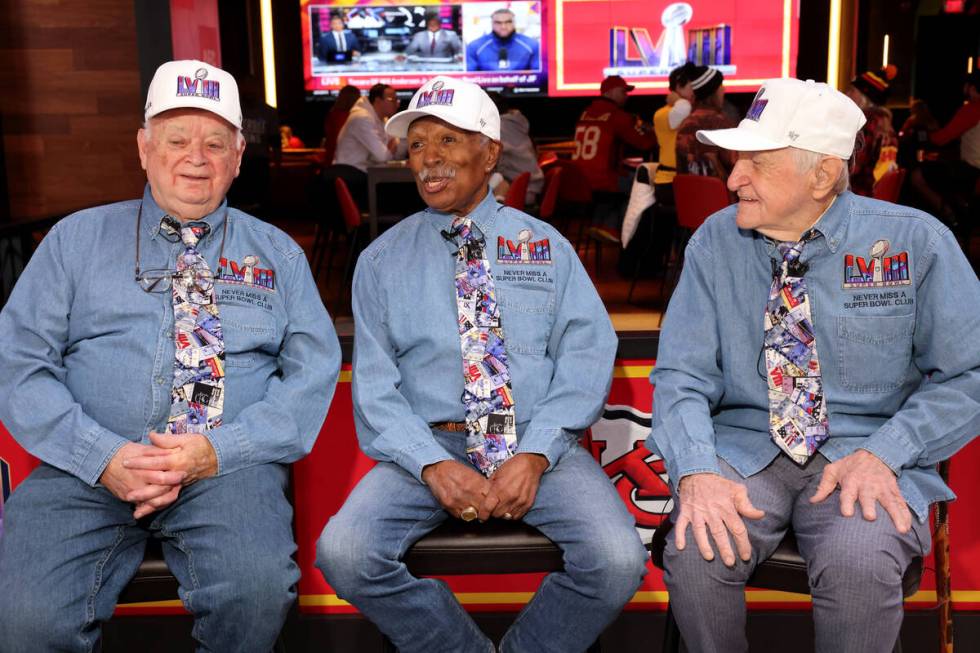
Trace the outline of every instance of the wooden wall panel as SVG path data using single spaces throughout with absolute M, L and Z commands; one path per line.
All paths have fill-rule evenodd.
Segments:
M 134 2 L 130 0 L 0 0 L 0 89 L 0 111 L 3 115 L 3 139 L 12 220 L 64 214 L 80 208 L 140 196 L 145 179 L 137 157 L 135 138 L 142 116 Z

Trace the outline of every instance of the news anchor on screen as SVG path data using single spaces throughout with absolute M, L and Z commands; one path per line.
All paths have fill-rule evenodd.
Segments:
M 516 32 L 514 19 L 516 15 L 509 9 L 503 8 L 497 10 L 491 15 L 493 31 L 480 37 L 468 44 L 466 53 L 467 71 L 535 70 L 539 68 L 539 42 Z
M 326 64 L 349 62 L 352 57 L 361 55 L 361 45 L 357 37 L 352 30 L 346 29 L 343 17 L 335 13 L 330 19 L 330 31 L 320 35 L 319 41 L 321 58 Z
M 453 58 L 462 54 L 462 45 L 458 34 L 451 30 L 442 29 L 440 17 L 436 14 L 432 13 L 426 15 L 426 29 L 414 34 L 411 41 L 404 54 L 408 56 L 416 56 L 428 58 Z

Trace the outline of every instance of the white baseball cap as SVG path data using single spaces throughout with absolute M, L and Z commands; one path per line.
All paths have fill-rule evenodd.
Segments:
M 824 83 L 787 78 L 766 80 L 757 93 L 745 117 L 736 128 L 713 130 L 699 130 L 696 135 L 700 142 L 735 151 L 760 151 L 792 147 L 834 156 L 846 160 L 851 157 L 857 134 L 866 122 L 863 112 L 849 97 Z
M 219 116 L 240 130 L 242 126 L 242 114 L 237 83 L 232 75 L 221 69 L 204 62 L 195 60 L 179 60 L 167 62 L 159 66 L 155 73 L 148 90 L 144 112 L 144 120 L 148 121 L 152 117 L 168 110 L 179 108 L 193 108 L 206 110 Z
M 500 141 L 500 116 L 495 104 L 483 89 L 477 84 L 444 76 L 436 76 L 426 82 L 415 94 L 411 100 L 407 109 L 392 116 L 387 123 L 385 128 L 390 137 L 405 138 L 410 125 L 414 120 L 426 116 L 437 117 L 458 128 L 483 134 L 496 141 Z

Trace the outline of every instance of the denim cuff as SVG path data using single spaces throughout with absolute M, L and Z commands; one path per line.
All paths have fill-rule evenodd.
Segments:
M 865 450 L 877 457 L 889 467 L 896 475 L 900 476 L 903 468 L 911 464 L 918 456 L 918 447 L 901 431 L 890 426 L 886 423 L 868 438 L 859 449 Z
M 248 440 L 242 436 L 241 430 L 236 424 L 227 423 L 203 434 L 210 442 L 215 451 L 218 467 L 216 475 L 225 474 L 250 466 L 252 457 Z
M 119 450 L 130 441 L 107 429 L 98 426 L 82 436 L 74 452 L 73 458 L 72 473 L 90 486 L 97 485 L 102 474 L 111 460 Z
M 717 462 L 718 458 L 716 451 L 712 450 L 689 450 L 676 456 L 673 461 L 664 458 L 671 484 L 678 486 L 683 477 L 699 473 L 709 473 L 720 474 L 721 470 Z
M 575 438 L 560 428 L 540 428 L 530 427 L 525 430 L 518 444 L 517 453 L 533 453 L 542 455 L 547 459 L 549 464 L 545 472 L 549 472 L 574 442 Z

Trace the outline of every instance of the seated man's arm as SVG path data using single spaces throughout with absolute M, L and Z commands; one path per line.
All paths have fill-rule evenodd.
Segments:
M 122 455 L 137 455 L 153 449 L 131 441 L 137 437 L 125 437 L 102 426 L 84 412 L 65 384 L 67 373 L 63 357 L 69 346 L 69 328 L 74 296 L 76 270 L 65 262 L 83 260 L 64 252 L 64 223 L 52 228 L 26 266 L 0 316 L 0 329 L 7 335 L 0 356 L 0 419 L 22 447 L 40 460 L 77 477 L 93 487 L 101 481 L 120 499 L 136 501 L 170 496 L 168 503 L 176 497 L 175 487 L 182 481 L 182 474 L 165 472 L 130 472 L 120 468 Z M 114 473 L 102 478 L 111 462 Z M 140 498 L 129 498 L 134 491 L 141 491 Z
M 63 356 L 69 345 L 69 322 L 74 296 L 73 272 L 64 263 L 71 258 L 63 252 L 62 232 L 64 224 L 55 225 L 41 243 L 24 270 L 0 316 L 0 328 L 6 336 L 4 346 L 0 350 L 0 417 L 10 432 L 29 453 L 49 464 L 78 477 L 90 485 L 95 485 L 112 456 L 131 440 L 101 426 L 85 413 L 65 385 L 66 373 Z
M 418 36 L 425 33 L 423 32 L 418 32 L 412 38 L 409 45 L 404 52 L 404 56 L 408 56 L 420 53 L 421 51 L 421 41 Z
M 636 120 L 634 116 L 625 112 L 617 112 L 612 123 L 613 128 L 618 138 L 638 150 L 643 151 L 649 150 L 657 145 L 657 140 L 654 132 L 643 133 L 638 130 L 636 124 Z
M 980 103 L 973 102 L 960 107 L 948 124 L 941 128 L 930 133 L 930 141 L 937 146 L 943 146 L 959 138 L 967 131 L 976 125 L 980 122 Z
M 401 375 L 396 359 L 394 347 L 389 339 L 387 325 L 387 307 L 381 302 L 385 294 L 379 285 L 374 266 L 377 262 L 368 255 L 359 256 L 353 278 L 352 303 L 355 331 L 352 384 L 354 414 L 359 442 L 364 453 L 377 461 L 396 463 L 421 481 L 423 467 L 453 458 L 436 440 L 426 421 L 415 412 L 399 390 Z
M 646 442 L 648 450 L 660 451 L 681 507 L 674 534 L 677 549 L 685 549 L 689 524 L 701 555 L 708 561 L 714 558 L 709 532 L 724 563 L 732 566 L 736 559 L 727 533 L 732 532 L 738 555 L 744 560 L 750 559 L 751 547 L 741 517 L 757 519 L 763 516 L 749 501 L 745 486 L 723 478 L 718 467 L 712 413 L 723 393 L 723 376 L 719 361 L 721 346 L 718 330 L 722 321 L 716 313 L 715 282 L 711 277 L 712 256 L 696 234 L 688 243 L 681 276 L 662 326 L 656 365 L 650 377 L 655 387 L 652 431 Z

